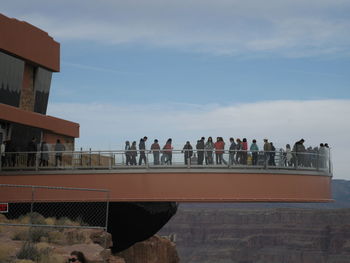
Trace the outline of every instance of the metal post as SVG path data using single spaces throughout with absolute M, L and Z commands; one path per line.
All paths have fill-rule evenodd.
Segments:
M 149 168 L 149 151 L 146 151 L 145 149 L 146 157 L 146 164 L 148 170 Z
M 80 167 L 82 167 L 82 146 L 80 149 Z
M 113 154 L 114 153 L 110 152 L 109 165 L 109 169 L 113 168 L 112 167 Z
M 35 152 L 35 170 L 38 171 L 39 161 L 39 152 Z
M 92 159 L 91 152 L 91 148 L 89 148 L 89 165 L 91 168 L 92 164 Z

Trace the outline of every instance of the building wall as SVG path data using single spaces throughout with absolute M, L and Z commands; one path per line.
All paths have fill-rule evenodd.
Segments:
M 4 16 L 0 13 L 0 104 L 4 104 L 16 107 L 22 110 L 46 115 L 52 76 L 52 72 L 59 71 L 60 63 L 59 59 L 60 55 L 60 45 L 51 37 L 45 32 L 28 23 Z M 11 140 L 13 145 L 17 151 L 26 151 L 28 144 L 34 136 L 39 143 L 43 138 L 49 143 L 55 143 L 58 138 L 66 145 L 67 150 L 74 150 L 74 137 L 68 137 L 76 135 L 77 124 L 75 124 L 48 116 L 44 121 L 43 125 L 41 116 L 33 114 L 29 117 L 34 121 L 29 124 L 28 121 L 19 121 L 19 115 L 26 120 L 28 120 L 27 112 L 19 112 L 13 111 L 10 113 L 3 113 L 0 119 L 1 127 L 10 127 L 10 133 L 5 128 L 0 130 L 1 136 L 0 140 Z M 58 133 L 63 132 L 64 135 L 73 130 L 74 134 L 68 133 L 68 136 L 55 134 L 57 126 L 59 126 Z M 42 125 L 38 125 L 39 120 Z M 51 130 L 50 134 L 47 130 Z

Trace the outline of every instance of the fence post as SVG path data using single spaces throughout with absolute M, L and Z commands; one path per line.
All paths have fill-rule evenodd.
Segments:
M 34 209 L 34 205 L 35 191 L 35 187 L 33 186 L 30 188 L 32 189 L 31 194 L 31 198 L 30 213 L 30 224 L 32 224 L 32 217 Z

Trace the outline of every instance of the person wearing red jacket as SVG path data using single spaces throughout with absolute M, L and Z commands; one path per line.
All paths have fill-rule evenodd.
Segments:
M 216 164 L 222 164 L 223 160 L 223 157 L 225 144 L 222 137 L 217 137 L 217 141 L 214 144 L 215 151 L 216 157 Z
M 169 138 L 163 148 L 164 159 L 164 163 L 166 164 L 170 164 L 171 166 L 172 162 L 172 151 L 173 149 L 172 144 L 172 140 L 173 139 Z

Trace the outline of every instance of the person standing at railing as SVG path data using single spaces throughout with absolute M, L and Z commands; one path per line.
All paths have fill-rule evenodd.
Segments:
M 330 148 L 328 144 L 329 143 L 326 143 L 324 144 L 325 148 L 325 167 L 328 168 L 329 168 L 330 164 Z
M 235 155 L 236 147 L 237 146 L 235 142 L 233 137 L 232 137 L 228 140 L 230 141 L 229 154 L 229 164 L 231 165 L 235 164 L 235 158 L 234 160 Z
M 269 140 L 265 138 L 264 141 L 264 147 L 263 145 L 264 153 L 265 163 L 266 165 L 269 164 L 270 154 L 271 148 L 271 144 L 267 141 Z
M 247 165 L 248 154 L 247 150 L 248 152 L 248 146 L 247 139 L 245 138 L 243 138 L 242 143 L 242 163 L 243 165 Z
M 130 147 L 130 143 L 131 142 L 127 141 L 125 143 L 125 147 L 124 151 L 125 149 L 126 164 L 127 165 L 131 165 L 131 156 Z
M 60 165 L 62 165 L 62 157 L 63 153 L 65 150 L 65 146 L 61 143 L 60 139 L 57 139 L 54 149 L 55 153 L 55 165 L 56 167 Z
M 27 166 L 33 166 L 35 165 L 36 157 L 37 148 L 36 139 L 34 136 L 31 141 L 28 144 L 27 149 L 28 153 L 27 158 Z
M 297 164 L 295 165 L 300 166 L 305 166 L 304 159 L 304 155 L 306 151 L 305 146 L 302 144 L 306 141 L 303 139 L 301 139 L 294 144 L 293 148 L 293 152 L 295 152 L 296 160 Z
M 238 137 L 236 140 L 236 164 L 242 164 L 242 142 Z
M 139 161 L 139 165 L 142 165 L 142 161 L 144 161 L 145 165 L 147 164 L 146 156 L 145 154 L 146 146 L 145 144 L 147 140 L 147 138 L 145 135 L 144 137 L 140 139 L 139 148 L 140 152 Z
M 17 152 L 16 154 L 17 149 L 14 146 L 11 140 L 8 140 L 4 143 L 6 144 L 5 153 L 6 157 L 5 162 L 7 166 L 12 167 L 13 167 L 17 165 Z
M 44 140 L 41 144 L 40 150 L 41 152 L 40 157 L 40 161 L 39 166 L 48 166 L 49 156 L 47 143 Z
M 210 165 L 213 164 L 213 156 L 214 144 L 212 138 L 213 137 L 208 137 L 208 139 L 206 143 L 204 149 L 205 147 L 205 161 L 206 165 Z
M 253 139 L 252 143 L 250 147 L 250 150 L 252 154 L 252 165 L 257 165 L 258 157 L 258 152 L 259 150 L 256 139 Z
M 193 148 L 189 141 L 187 141 L 183 148 L 182 153 L 184 153 L 184 161 L 185 165 L 191 164 L 191 158 L 193 154 Z
M 201 137 L 201 139 L 197 141 L 196 147 L 198 159 L 197 162 L 198 165 L 203 165 L 204 157 L 205 138 L 206 137 Z
M 269 156 L 270 154 L 269 159 L 269 165 L 276 166 L 275 159 L 276 152 L 276 148 L 274 147 L 273 142 L 270 142 L 270 149 Z
M 321 143 L 319 149 L 318 153 L 319 157 L 319 167 L 321 168 L 325 168 L 326 166 L 325 167 L 326 161 L 326 148 L 323 143 Z
M 214 143 L 216 158 L 216 164 L 222 164 L 223 160 L 223 157 L 225 144 L 222 138 L 223 137 L 217 137 L 217 141 Z
M 163 148 L 164 158 L 164 163 L 166 164 L 170 164 L 171 166 L 172 162 L 172 151 L 173 149 L 172 144 L 172 140 L 173 139 L 169 138 Z
M 131 159 L 130 164 L 133 165 L 137 165 L 137 161 L 136 160 L 137 154 L 136 141 L 133 141 L 131 146 L 130 149 L 130 155 Z
M 6 147 L 5 142 L 2 142 L 0 146 L 1 161 L 1 165 L 2 167 L 5 166 L 6 159 L 6 155 L 5 151 Z
M 160 163 L 160 146 L 157 139 L 155 139 L 153 144 L 151 146 L 151 150 L 153 154 L 153 157 L 154 165 L 159 165 Z
M 292 155 L 291 148 L 290 144 L 286 144 L 285 157 L 285 166 L 292 166 L 292 157 L 293 157 Z

